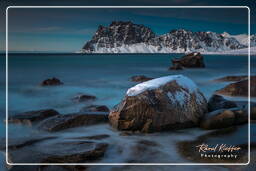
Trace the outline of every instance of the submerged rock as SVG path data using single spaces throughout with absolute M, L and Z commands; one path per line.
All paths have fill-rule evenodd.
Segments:
M 109 119 L 112 126 L 120 130 L 125 130 L 147 132 L 161 131 L 191 127 L 197 125 L 200 119 L 207 111 L 207 104 L 206 100 L 193 81 L 186 77 L 181 75 L 176 75 L 174 76 L 168 76 L 155 79 L 141 83 L 129 89 L 121 103 L 114 109 L 110 112 Z
M 217 94 L 221 94 L 229 96 L 248 96 L 248 79 L 247 79 L 233 83 L 230 84 L 221 89 L 216 91 Z M 251 77 L 250 86 L 251 93 L 250 91 L 250 93 L 252 97 L 256 97 L 256 77 Z
M 214 80 L 214 81 L 221 82 L 234 82 L 241 81 L 249 78 L 248 77 L 247 75 L 242 75 L 244 76 L 227 76 L 220 78 Z
M 237 107 L 236 103 L 235 102 L 224 99 L 222 96 L 218 95 L 214 95 L 209 99 L 208 104 L 208 110 L 209 112 L 220 109 L 224 109 Z
M 82 113 L 68 114 L 55 116 L 41 122 L 39 126 L 40 129 L 52 132 L 53 131 L 60 131 L 65 129 L 77 127 L 81 126 L 85 126 L 102 123 L 108 121 L 108 113 L 100 112 L 96 113 L 88 114 L 87 113 L 83 114 Z
M 62 82 L 58 79 L 54 77 L 52 78 L 51 78 L 44 80 L 41 84 L 41 86 L 54 86 L 61 85 L 64 83 Z
M 241 124 L 249 122 L 248 121 L 248 113 L 246 110 L 239 108 L 233 108 L 231 109 L 222 109 L 216 110 L 205 115 L 205 116 L 200 122 L 200 127 L 204 129 L 215 129 L 226 128 L 232 126 Z
M 203 135 L 198 136 L 195 140 L 188 140 L 182 141 L 177 143 L 178 151 L 182 156 L 191 161 L 199 163 L 247 163 L 248 159 L 248 125 L 242 125 L 240 126 L 231 127 L 210 131 Z M 227 151 L 229 147 L 237 149 L 228 151 Z M 215 148 L 216 150 L 207 149 L 203 147 Z M 199 152 L 199 150 L 202 146 L 202 148 Z M 232 153 L 232 157 L 230 156 Z
M 8 159 L 9 162 L 20 163 L 81 163 L 94 162 L 102 158 L 107 150 L 108 144 L 104 143 L 98 143 L 93 141 L 73 140 L 64 140 L 58 141 L 54 140 L 43 144 L 38 143 L 31 146 L 27 146 L 17 149 L 13 149 L 9 150 Z
M 148 81 L 153 79 L 154 78 L 143 76 L 145 75 L 137 75 L 139 76 L 135 76 L 131 77 L 131 81 L 136 82 L 143 82 Z
M 104 105 L 89 105 L 91 106 L 86 106 L 81 109 L 80 108 L 80 112 L 109 112 L 110 111 L 108 107 Z
M 82 102 L 94 100 L 96 99 L 96 96 L 84 94 L 79 94 L 77 95 L 71 99 L 72 101 L 77 102 Z
M 169 68 L 172 69 L 176 70 L 178 69 L 182 69 L 182 67 L 189 68 L 204 68 L 205 66 L 204 62 L 203 57 L 200 53 L 194 52 L 195 53 L 191 53 L 184 56 L 178 59 L 179 58 L 172 59 L 173 66 Z
M 24 124 L 28 125 L 32 125 L 32 124 L 50 117 L 52 117 L 60 114 L 55 110 L 51 109 L 46 109 L 44 110 L 32 111 L 26 112 L 12 116 L 9 116 L 8 121 L 10 123 Z

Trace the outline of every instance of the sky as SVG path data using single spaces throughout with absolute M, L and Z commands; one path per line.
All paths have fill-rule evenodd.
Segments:
M 176 8 L 168 9 L 154 9 L 150 8 L 138 9 L 115 9 L 111 8 L 99 9 L 100 8 L 95 9 L 81 8 L 77 9 L 65 8 L 33 8 L 8 8 L 8 31 L 9 51 L 28 51 L 32 52 L 36 51 L 41 52 L 74 52 L 80 50 L 86 41 L 90 40 L 97 29 L 99 25 L 107 26 L 113 21 L 131 21 L 137 24 L 142 24 L 150 28 L 158 35 L 166 33 L 172 30 L 181 28 L 193 31 L 211 31 L 219 33 L 227 32 L 231 34 L 247 34 L 248 26 L 248 8 L 237 8 L 199 9 Z M 4 23 L 0 22 L 0 35 L 4 35 L 5 31 Z M 191 0 L 180 0 L 179 3 L 183 3 L 191 4 Z M 0 49 L 1 51 L 5 50 L 5 43 L 0 43 Z M 0 36 L 0 42 L 5 42 L 5 36 Z M 62 5 L 69 5 L 66 0 L 62 0 Z M 179 5 L 177 1 L 172 1 L 172 4 Z M 23 5 L 16 2 L 17 3 L 7 5 Z M 44 4 L 34 4 L 30 2 L 31 5 L 46 5 Z M 252 20 L 252 25 L 255 25 L 254 20 Z M 131 5 L 129 4 L 117 4 L 120 5 Z M 154 2 L 148 5 L 155 5 Z M 145 0 L 140 0 L 140 2 L 145 2 Z M 105 6 L 110 4 L 101 4 Z M 94 1 L 99 3 L 98 0 Z M 146 2 L 151 2 L 150 0 Z M 71 4 L 75 5 L 79 4 Z

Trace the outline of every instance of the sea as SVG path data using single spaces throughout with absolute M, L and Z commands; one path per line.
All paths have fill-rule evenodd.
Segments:
M 144 75 L 148 77 L 158 78 L 164 76 L 182 74 L 192 79 L 197 85 L 207 99 L 211 97 L 215 91 L 224 87 L 227 83 L 214 82 L 213 80 L 221 77 L 233 75 L 248 75 L 248 56 L 230 55 L 204 55 L 205 68 L 177 70 L 169 70 L 172 58 L 180 57 L 184 54 L 39 54 L 26 53 L 22 54 L 9 54 L 8 59 L 8 115 L 14 115 L 18 113 L 34 110 L 47 109 L 54 109 L 63 114 L 76 113 L 83 107 L 92 104 L 101 105 L 105 105 L 111 109 L 120 102 L 125 95 L 127 90 L 138 83 L 132 82 L 131 77 L 137 75 Z M 175 148 L 175 141 L 186 139 L 192 139 L 199 135 L 205 133 L 197 129 L 192 129 L 188 131 L 175 132 L 159 134 L 153 134 L 142 138 L 150 139 L 156 135 L 159 142 L 163 147 L 162 149 L 166 152 L 166 156 L 162 158 L 162 162 L 185 162 L 187 160 L 178 155 Z M 124 146 L 128 151 L 131 144 L 139 137 L 120 137 L 118 131 L 113 130 L 109 125 L 100 125 L 86 128 L 77 128 L 68 133 L 58 133 L 64 136 L 104 134 L 108 134 L 112 135 L 109 141 L 113 144 L 119 144 Z M 6 57 L 4 53 L 0 57 L 0 118 L 3 122 L 0 122 L 0 137 L 5 138 L 5 123 L 4 123 L 6 113 L 5 109 L 6 101 Z M 9 137 L 16 138 L 30 136 L 38 132 L 29 127 L 9 124 Z M 105 162 L 124 162 L 132 156 L 119 156 L 113 151 L 117 150 L 113 147 L 102 161 Z M 74 103 L 71 99 L 79 93 L 93 95 L 97 97 L 95 101 L 87 103 Z M 50 87 L 41 87 L 40 84 L 43 80 L 53 77 L 60 79 L 64 84 L 60 86 Z M 256 56 L 251 56 L 251 75 L 256 75 Z M 247 101 L 248 99 L 244 97 L 237 97 L 233 98 L 227 97 L 229 99 L 240 101 Z M 153 162 L 158 162 L 157 158 L 147 160 Z M 253 97 L 251 101 L 256 101 Z

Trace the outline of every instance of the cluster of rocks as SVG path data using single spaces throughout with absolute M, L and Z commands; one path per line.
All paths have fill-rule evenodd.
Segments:
M 248 104 L 245 102 L 236 102 L 228 100 L 219 95 L 215 94 L 207 101 L 194 82 L 185 76 L 179 75 L 163 77 L 155 79 L 142 76 L 132 77 L 134 81 L 143 82 L 129 89 L 121 102 L 110 111 L 105 105 L 88 105 L 82 108 L 79 113 L 61 114 L 53 109 L 47 109 L 27 112 L 9 116 L 8 121 L 10 123 L 29 125 L 43 131 L 52 132 L 63 131 L 67 129 L 84 126 L 87 126 L 109 122 L 111 126 L 121 131 L 127 135 L 136 133 L 145 133 L 167 131 L 195 127 L 199 127 L 206 130 L 233 128 L 234 126 L 248 123 Z M 51 163 L 80 163 L 93 162 L 101 159 L 104 155 L 108 147 L 107 143 L 99 141 L 110 137 L 109 135 L 105 134 L 77 137 L 72 137 L 61 142 L 55 140 L 59 137 L 51 136 L 41 136 L 28 139 L 10 140 L 8 160 L 16 163 L 20 162 Z M 85 102 L 95 100 L 95 96 L 83 94 L 79 94 L 70 100 L 77 102 Z M 239 87 L 243 81 L 247 81 L 248 87 L 248 77 L 242 76 L 238 78 L 234 77 L 228 77 L 219 80 L 237 81 L 237 87 L 246 92 L 244 84 L 243 88 Z M 142 141 L 137 144 L 136 148 L 145 148 L 148 146 L 158 146 L 155 142 Z M 256 119 L 256 104 L 251 102 L 251 120 Z M 31 148 L 30 146 L 34 144 L 40 145 L 44 141 L 52 142 L 41 145 L 42 149 L 48 149 L 43 153 L 40 148 Z M 232 86 L 233 95 L 248 95 L 241 91 L 234 91 L 234 86 Z M 255 78 L 251 77 L 251 82 L 255 87 Z M 31 161 L 31 154 L 35 156 Z M 28 150 L 30 155 L 25 155 Z M 6 148 L 0 146 L 0 150 Z M 253 87 L 251 90 L 256 91 Z M 137 152 L 141 150 L 134 150 Z
M 109 113 L 109 121 L 111 125 L 119 130 L 126 131 L 154 132 L 194 127 L 196 126 L 205 129 L 218 129 L 243 124 L 248 122 L 248 106 L 245 101 L 242 105 L 238 105 L 237 102 L 226 100 L 221 96 L 216 94 L 211 97 L 207 103 L 202 93 L 198 89 L 193 92 L 189 91 L 188 86 L 194 86 L 192 85 L 182 85 L 178 84 L 179 79 L 174 79 L 158 87 L 148 87 L 143 91 L 131 94 L 127 93 L 123 100 Z M 255 118 L 255 112 L 253 113 L 256 109 L 255 105 L 251 102 L 251 119 Z M 142 83 L 128 90 L 135 91 L 140 91 L 137 89 L 146 85 Z M 150 81 L 143 83 L 150 84 L 154 83 Z

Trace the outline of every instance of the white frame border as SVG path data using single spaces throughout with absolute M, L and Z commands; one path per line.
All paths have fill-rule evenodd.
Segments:
M 250 70 L 251 72 L 250 66 L 251 68 L 250 59 L 250 8 L 247 6 L 8 6 L 6 9 L 6 162 L 7 164 L 12 166 L 19 165 L 248 165 L 250 162 L 250 151 L 251 153 L 250 146 L 250 98 Z M 8 160 L 8 11 L 9 9 L 13 9 L 15 8 L 125 8 L 179 8 L 246 8 L 248 11 L 248 77 L 249 75 L 248 84 L 248 138 L 248 162 L 246 163 L 191 163 L 137 163 L 10 163 Z

